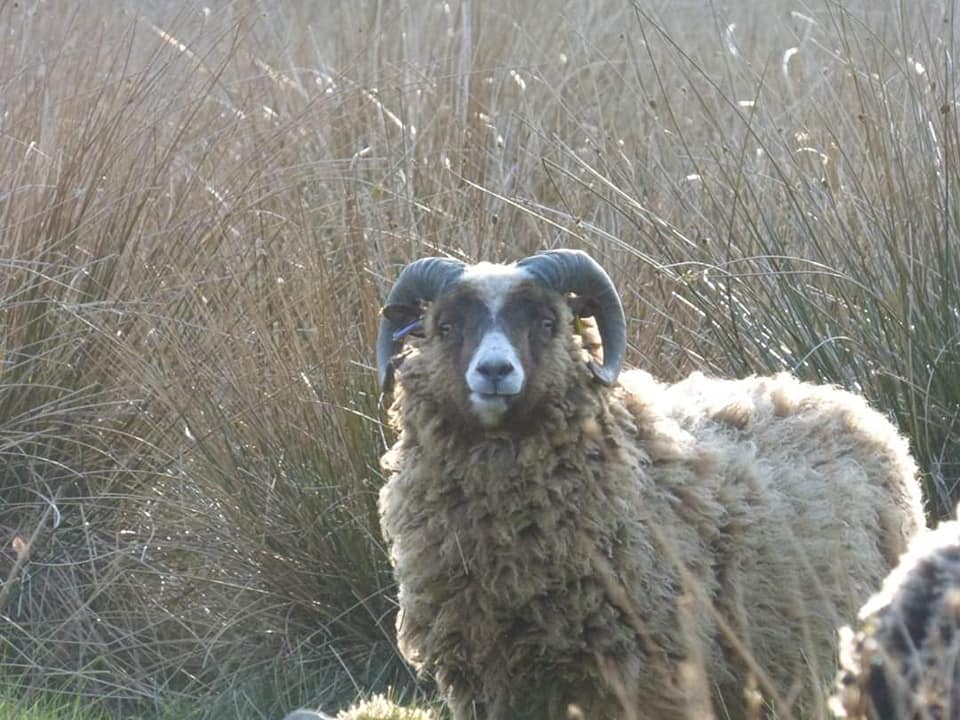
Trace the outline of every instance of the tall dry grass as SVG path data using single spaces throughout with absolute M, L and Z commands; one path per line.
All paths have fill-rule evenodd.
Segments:
M 507 260 L 553 245 L 585 246 L 608 267 L 621 289 L 630 319 L 631 361 L 670 379 L 697 367 L 725 375 L 786 369 L 860 390 L 899 422 L 924 468 L 931 513 L 942 513 L 959 497 L 960 301 L 955 1 L 677 2 L 358 2 L 86 3 L 0 2 L 0 362 L 0 665 L 13 687 L 79 693 L 106 706 L 207 718 L 268 716 L 305 702 L 330 702 L 391 685 L 402 698 L 415 684 L 393 646 L 393 584 L 376 526 L 377 457 L 385 442 L 371 361 L 379 299 L 404 262 L 426 253 Z

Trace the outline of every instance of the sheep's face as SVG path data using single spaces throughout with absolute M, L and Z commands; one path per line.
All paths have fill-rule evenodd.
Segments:
M 404 405 L 415 415 L 417 410 L 470 432 L 483 428 L 506 432 L 522 432 L 536 424 L 527 421 L 549 411 L 568 412 L 577 402 L 570 397 L 582 382 L 594 380 L 608 387 L 615 383 L 626 351 L 626 323 L 621 302 L 612 281 L 603 268 L 583 251 L 560 249 L 539 253 L 506 266 L 484 263 L 470 266 L 448 258 L 430 257 L 417 260 L 404 267 L 388 294 L 382 311 L 377 341 L 377 370 L 382 389 L 391 390 L 396 354 L 407 336 L 423 337 L 403 359 L 400 374 L 404 392 L 417 401 Z M 586 355 L 572 334 L 572 316 L 593 317 L 603 349 L 603 364 Z M 415 424 L 425 421 L 410 416 L 403 421 Z
M 522 421 L 533 413 L 553 386 L 558 375 L 568 369 L 556 365 L 574 365 L 568 353 L 556 351 L 569 340 L 570 311 L 564 298 L 558 293 L 541 287 L 514 266 L 482 264 L 471 268 L 456 286 L 436 299 L 425 319 L 427 353 L 438 360 L 432 369 L 437 375 L 432 386 L 437 393 L 447 393 L 451 397 L 439 398 L 442 405 L 462 415 L 467 425 L 478 424 L 485 428 L 496 428 Z

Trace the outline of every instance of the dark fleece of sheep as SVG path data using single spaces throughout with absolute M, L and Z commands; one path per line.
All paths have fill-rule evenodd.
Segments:
M 862 608 L 857 633 L 845 627 L 841 634 L 841 669 L 833 705 L 839 715 L 862 720 L 943 720 L 960 717 L 960 557 L 960 521 L 949 521 L 917 537 L 897 567 L 884 582 L 881 590 Z
M 820 703 L 835 671 L 836 626 L 852 620 L 860 604 L 881 581 L 922 522 L 919 492 L 906 445 L 889 423 L 859 398 L 834 388 L 804 384 L 786 375 L 726 382 L 697 375 L 667 386 L 640 371 L 626 372 L 612 388 L 602 387 L 591 377 L 568 304 L 560 295 L 531 286 L 523 289 L 556 318 L 556 331 L 538 338 L 522 407 L 493 429 L 475 422 L 464 387 L 462 359 L 437 321 L 446 306 L 441 297 L 425 312 L 425 338 L 413 341 L 402 361 L 391 419 L 400 437 L 382 461 L 389 478 L 380 499 L 382 521 L 399 585 L 399 644 L 408 660 L 435 675 L 457 718 L 562 719 L 573 705 L 588 718 L 680 718 L 705 696 L 737 718 L 750 671 L 759 672 L 766 698 L 783 700 L 800 687 L 797 705 Z

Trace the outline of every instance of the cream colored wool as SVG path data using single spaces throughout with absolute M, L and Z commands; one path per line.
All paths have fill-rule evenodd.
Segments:
M 383 695 L 375 695 L 368 699 L 360 701 L 349 708 L 338 713 L 335 718 L 320 711 L 304 709 L 298 709 L 285 716 L 283 720 L 437 720 L 435 714 L 431 710 L 399 706 Z
M 461 432 L 448 407 L 455 380 L 431 338 L 416 341 L 403 360 L 392 418 L 400 437 L 382 461 L 390 476 L 380 495 L 381 517 L 399 584 L 399 644 L 408 661 L 434 674 L 457 718 L 564 719 L 571 704 L 592 720 L 682 718 L 699 697 L 688 678 L 700 676 L 719 713 L 741 714 L 749 664 L 721 629 L 728 625 L 771 683 L 765 693 L 788 697 L 799 682 L 801 704 L 820 703 L 835 670 L 836 626 L 852 619 L 924 521 L 909 449 L 890 424 L 859 397 L 837 389 L 801 383 L 788 375 L 727 381 L 696 374 L 675 385 L 660 384 L 644 371 L 626 371 L 612 389 L 597 385 L 586 368 L 578 337 L 572 335 L 565 351 L 544 359 L 536 380 L 549 398 L 526 436 L 503 431 Z

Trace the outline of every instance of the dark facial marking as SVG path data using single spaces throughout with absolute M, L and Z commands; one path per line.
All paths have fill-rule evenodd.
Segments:
M 428 332 L 443 343 L 447 356 L 454 359 L 455 368 L 462 378 L 468 366 L 475 350 L 483 336 L 493 323 L 489 310 L 469 286 L 461 285 L 441 298 L 435 307 Z
M 520 285 L 507 296 L 497 320 L 497 324 L 511 340 L 519 355 L 527 373 L 535 373 L 541 363 L 544 352 L 549 348 L 557 333 L 558 316 L 549 292 L 531 283 Z

